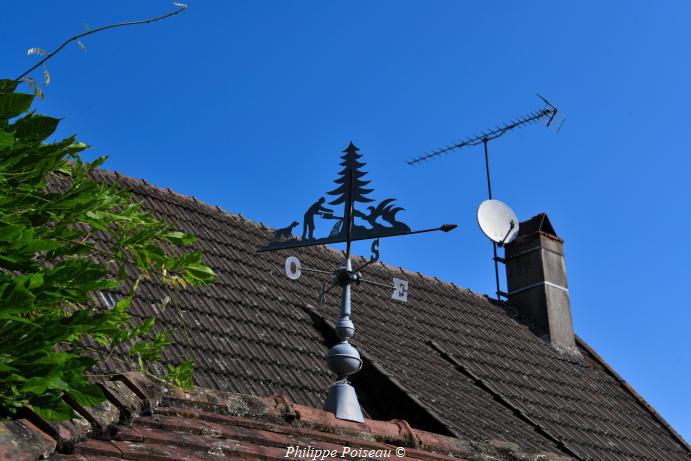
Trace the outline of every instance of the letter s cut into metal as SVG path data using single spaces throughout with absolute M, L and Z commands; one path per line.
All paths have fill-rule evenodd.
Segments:
M 371 248 L 372 256 L 370 262 L 370 263 L 378 261 L 380 256 L 379 245 L 380 244 L 379 239 L 377 239 L 372 242 Z

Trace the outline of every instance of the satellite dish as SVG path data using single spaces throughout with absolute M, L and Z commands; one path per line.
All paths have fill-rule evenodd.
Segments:
M 501 246 L 514 240 L 518 234 L 519 224 L 517 216 L 509 206 L 498 200 L 491 199 L 483 201 L 478 209 L 477 216 L 478 223 L 483 233 L 491 240 Z

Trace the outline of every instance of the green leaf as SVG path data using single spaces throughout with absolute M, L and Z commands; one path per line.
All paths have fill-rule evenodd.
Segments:
M 17 368 L 8 365 L 2 361 L 0 361 L 0 372 L 14 372 L 18 371 Z
M 71 144 L 68 147 L 69 150 L 75 153 L 86 149 L 90 146 L 82 142 L 76 142 Z
M 9 306 L 2 311 L 3 314 L 24 312 L 30 310 L 36 297 L 34 293 L 33 293 L 24 286 L 24 280 L 18 279 L 7 285 L 7 289 L 3 290 L 3 304 Z
M 55 118 L 39 115 L 28 115 L 14 123 L 12 126 L 15 130 L 15 138 L 19 138 L 23 141 L 30 140 L 43 140 L 53 134 L 61 120 Z
M 34 253 L 43 252 L 56 249 L 62 247 L 62 244 L 55 241 L 49 240 L 40 240 L 36 239 L 29 242 L 24 245 L 21 250 Z
M 0 131 L 0 150 L 2 150 L 13 146 L 14 144 L 14 137 L 13 133 L 4 131 Z
M 21 93 L 4 93 L 0 95 L 0 120 L 7 120 L 15 117 L 28 110 L 29 109 L 34 98 L 34 95 Z
M 155 323 L 155 319 L 156 318 L 152 317 L 147 318 L 141 323 L 131 330 L 131 337 L 136 337 L 143 336 L 147 334 L 152 330 Z
M 71 419 L 74 415 L 74 410 L 65 402 L 58 398 L 47 401 L 42 406 L 33 404 L 31 406 L 32 410 L 41 418 L 51 421 Z
M 163 235 L 163 238 L 167 241 L 176 245 L 188 245 L 192 243 L 196 240 L 196 237 L 190 234 L 178 231 L 171 231 Z
M 0 93 L 10 93 L 14 92 L 19 82 L 15 82 L 14 80 L 4 79 L 0 79 Z
M 7 224 L 0 221 L 0 242 L 11 242 L 16 240 L 27 227 L 23 225 L 13 224 Z
M 194 265 L 186 266 L 186 271 L 189 276 L 197 281 L 204 283 L 209 283 L 213 281 L 215 277 L 215 274 L 211 268 L 205 265 L 201 264 Z
M 39 326 L 30 320 L 3 310 L 0 310 L 0 320 L 5 320 L 22 323 L 33 326 Z
M 192 387 L 192 377 L 194 369 L 194 363 L 192 360 L 188 360 L 177 366 L 168 365 L 168 372 L 165 378 L 165 380 L 173 384 L 178 387 L 185 389 L 188 389 Z
M 0 363 L 0 372 L 12 372 L 17 371 L 17 369 L 8 365 L 4 364 L 5 363 Z
M 71 388 L 67 393 L 78 403 L 83 406 L 92 407 L 101 403 L 106 399 L 100 387 L 92 384 L 87 384 L 85 385 Z
M 52 376 L 40 377 L 38 376 L 28 379 L 20 389 L 20 392 L 31 393 L 38 395 L 43 395 L 47 389 L 53 389 L 65 391 L 69 389 L 68 384 L 57 376 L 51 375 Z
M 31 276 L 29 280 L 29 285 L 28 287 L 30 290 L 35 289 L 43 285 L 44 281 L 44 277 L 43 273 L 36 273 Z

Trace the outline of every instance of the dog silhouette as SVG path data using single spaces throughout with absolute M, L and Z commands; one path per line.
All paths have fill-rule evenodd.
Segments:
M 295 238 L 292 233 L 293 229 L 300 223 L 295 221 L 288 226 L 277 230 L 276 229 L 274 236 L 274 241 L 285 240 L 289 240 Z

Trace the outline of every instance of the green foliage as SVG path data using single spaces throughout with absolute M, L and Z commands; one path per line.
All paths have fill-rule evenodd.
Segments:
M 20 407 L 28 406 L 47 419 L 64 419 L 72 416 L 72 410 L 64 402 L 65 393 L 82 405 L 94 405 L 105 399 L 99 387 L 88 382 L 88 371 L 100 359 L 120 360 L 121 364 L 149 373 L 151 364 L 160 360 L 163 349 L 172 343 L 169 331 L 155 332 L 155 319 L 136 320 L 128 311 L 141 279 L 155 278 L 173 289 L 212 282 L 214 274 L 202 261 L 201 253 L 180 248 L 194 242 L 194 237 L 179 231 L 147 214 L 121 187 L 91 180 L 89 174 L 106 159 L 84 162 L 78 154 L 89 146 L 70 138 L 46 143 L 58 126 L 58 119 L 29 112 L 34 96 L 15 92 L 16 86 L 12 81 L 0 80 L 0 417 L 12 417 Z M 170 366 L 167 375 L 160 378 L 176 386 L 190 386 L 194 363 L 187 361 L 176 367 Z M 98 307 L 96 293 L 112 290 L 129 293 L 110 308 Z M 113 356 L 116 347 L 121 353 Z

